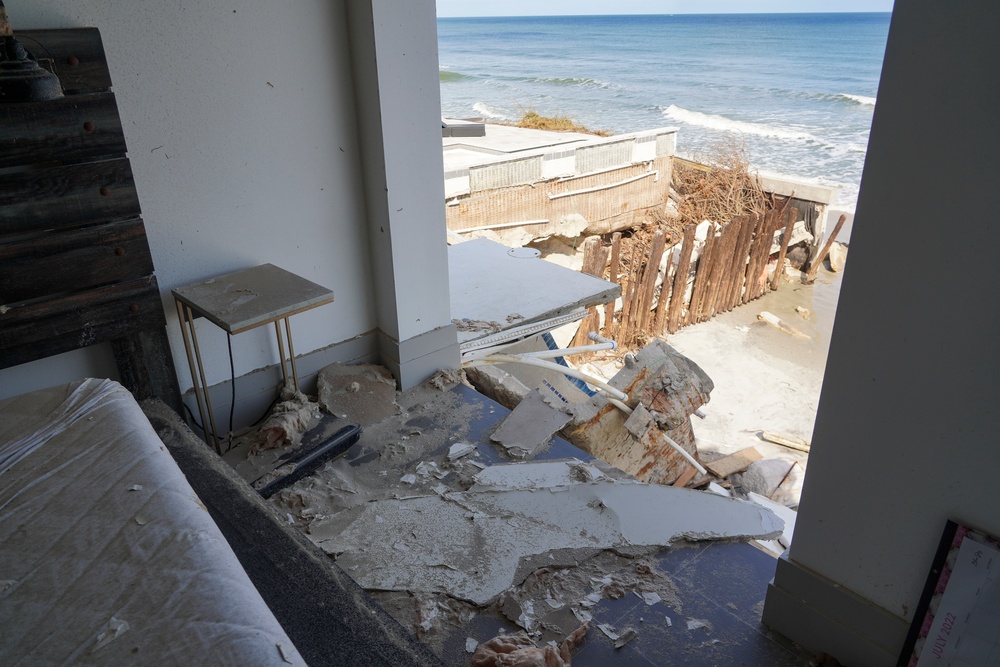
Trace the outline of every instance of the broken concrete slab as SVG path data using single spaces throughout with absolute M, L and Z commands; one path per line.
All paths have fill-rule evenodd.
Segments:
M 567 411 L 552 406 L 537 390 L 532 390 L 512 411 L 491 436 L 491 440 L 502 445 L 510 456 L 517 458 L 525 458 L 532 455 L 549 442 L 553 435 L 573 418 Z
M 575 459 L 561 461 L 551 461 L 533 462 L 529 465 L 520 463 L 493 465 L 474 476 L 475 485 L 470 488 L 471 492 L 489 489 L 498 490 L 510 490 L 530 488 L 543 489 L 568 486 L 572 484 L 607 479 L 607 475 L 595 465 Z
M 372 502 L 329 519 L 318 520 L 309 527 L 310 536 L 364 588 L 372 590 L 403 590 L 419 593 L 444 593 L 482 606 L 494 602 L 505 589 L 520 583 L 527 574 L 520 566 L 523 560 L 564 549 L 601 549 L 665 545 L 681 539 L 698 540 L 773 537 L 781 532 L 782 523 L 774 514 L 751 503 L 685 489 L 623 481 L 601 480 L 543 489 L 487 490 Z
M 367 426 L 399 413 L 400 409 L 396 401 L 396 383 L 389 370 L 381 366 L 370 364 L 349 365 L 334 363 L 320 370 L 317 379 L 317 385 L 320 404 L 330 413 L 361 425 Z

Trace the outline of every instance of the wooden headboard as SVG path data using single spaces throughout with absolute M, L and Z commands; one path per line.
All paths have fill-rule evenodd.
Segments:
M 180 397 L 165 330 L 165 316 L 147 240 L 122 128 L 99 30 L 86 29 L 20 31 L 15 34 L 23 46 L 59 77 L 66 97 L 44 102 L 0 104 L 0 369 L 110 340 L 122 382 L 139 400 L 155 396 L 179 410 Z

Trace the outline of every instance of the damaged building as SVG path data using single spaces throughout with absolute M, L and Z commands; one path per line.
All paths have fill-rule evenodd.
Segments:
M 464 278 L 448 270 L 434 3 L 352 0 L 287 7 L 257 2 L 224 7 L 204 0 L 126 8 L 110 0 L 7 0 L 15 36 L 61 82 L 58 100 L 0 103 L 0 214 L 3 237 L 0 291 L 0 663 L 205 663 L 234 657 L 247 664 L 498 664 L 500 654 L 559 664 L 683 664 L 683 654 L 716 664 L 803 664 L 822 652 L 849 666 L 896 664 L 947 518 L 1000 534 L 995 493 L 967 472 L 996 470 L 997 394 L 990 252 L 997 232 L 985 212 L 998 167 L 995 35 L 1000 11 L 986 2 L 949 14 L 930 4 L 901 0 L 894 10 L 839 313 L 792 544 L 777 560 L 752 540 L 780 540 L 784 521 L 756 504 L 672 485 L 698 461 L 690 416 L 711 397 L 711 379 L 658 342 L 608 385 L 628 398 L 623 411 L 608 390 L 560 404 L 541 394 L 524 426 L 547 425 L 529 438 L 500 394 L 490 398 L 441 371 L 460 368 L 469 323 L 495 320 L 453 310 L 452 288 Z M 286 377 L 329 407 L 298 415 L 306 426 L 326 420 L 333 443 L 343 421 L 362 426 L 335 455 L 264 500 L 250 484 L 275 464 L 313 465 L 282 447 L 224 460 L 202 438 L 214 423 L 220 452 L 229 448 L 228 431 L 252 424 L 268 411 Z M 176 295 L 185 287 L 271 263 L 333 293 L 334 299 L 271 308 L 266 325 L 228 330 L 206 316 L 190 318 Z M 539 322 L 521 305 L 506 310 L 500 329 Z M 963 257 L 963 272 L 920 271 L 945 257 Z M 976 242 L 939 228 L 960 219 Z M 274 426 L 272 445 L 295 428 L 294 419 Z M 523 303 L 548 285 L 515 294 Z M 205 413 L 193 388 L 204 386 Z

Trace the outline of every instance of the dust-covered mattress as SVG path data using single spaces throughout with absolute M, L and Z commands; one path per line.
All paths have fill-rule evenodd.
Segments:
M 292 644 L 259 595 L 220 532 L 128 391 L 109 380 L 85 380 L 0 401 L 0 665 L 107 664 L 152 664 L 271 665 L 304 664 Z

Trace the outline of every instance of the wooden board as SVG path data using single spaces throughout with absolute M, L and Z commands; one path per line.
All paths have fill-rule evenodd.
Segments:
M 155 277 L 120 120 L 100 35 L 96 28 L 18 31 L 21 43 L 58 76 L 66 97 L 44 102 L 0 105 L 0 302 L 0 369 L 103 342 L 111 343 L 123 384 L 140 400 L 155 396 L 179 411 L 180 397 L 165 330 L 165 315 Z
M 0 293 L 5 304 L 11 304 L 65 291 L 71 285 L 75 291 L 119 281 L 152 275 L 153 265 L 141 219 L 84 228 L 57 234 L 49 234 L 0 246 Z
M 28 169 L 4 175 L 0 182 L 0 234 L 12 234 L 79 226 L 98 222 L 131 219 L 140 216 L 140 207 L 129 160 L 123 157 L 117 159 Z
M 99 31 L 95 27 L 74 29 L 27 30 L 16 30 L 16 36 L 23 46 L 59 77 L 64 93 L 73 94 L 109 89 L 112 84 Z
M 724 478 L 736 473 L 744 471 L 754 462 L 762 459 L 761 454 L 753 447 L 749 447 L 712 462 L 704 464 L 704 467 L 715 475 L 720 478 Z
M 99 342 L 123 337 L 149 328 L 165 326 L 165 318 L 155 278 L 151 277 L 95 289 L 20 307 L 11 308 L 0 316 L 3 325 L 0 329 L 0 367 L 7 367 L 43 358 Z
M 114 96 L 110 92 L 69 96 L 51 101 L 0 105 L 0 154 L 3 158 L 3 166 L 8 167 L 95 159 L 110 156 L 119 157 L 125 155 L 127 148 Z

